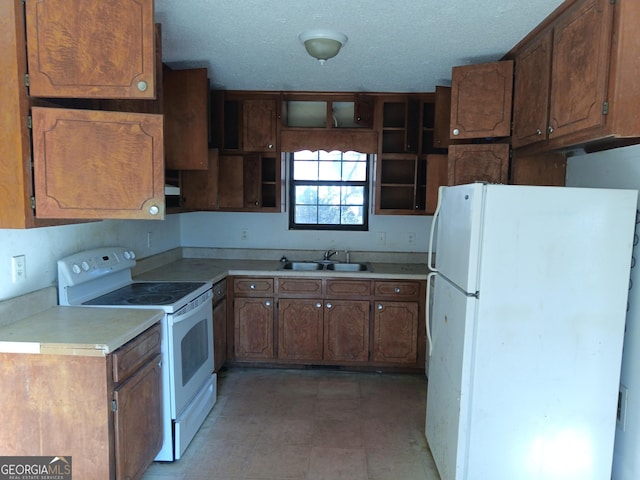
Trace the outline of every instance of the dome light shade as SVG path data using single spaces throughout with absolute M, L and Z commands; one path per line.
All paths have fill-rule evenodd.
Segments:
M 347 41 L 347 37 L 340 33 L 327 30 L 312 30 L 301 33 L 298 38 L 303 43 L 308 54 L 318 60 L 323 65 L 327 60 L 336 56 Z

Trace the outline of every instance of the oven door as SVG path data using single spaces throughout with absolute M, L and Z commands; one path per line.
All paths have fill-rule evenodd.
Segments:
M 213 342 L 212 296 L 210 290 L 188 304 L 188 306 L 173 314 L 168 314 L 168 335 L 170 366 L 169 374 L 171 390 L 171 417 L 175 420 L 211 377 L 214 369 Z

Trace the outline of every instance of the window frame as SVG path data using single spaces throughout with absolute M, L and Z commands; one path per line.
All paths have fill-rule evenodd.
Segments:
M 288 167 L 288 173 L 287 177 L 288 181 L 289 215 L 289 230 L 296 230 L 319 231 L 369 231 L 369 225 L 370 192 L 371 184 L 370 180 L 372 159 L 373 155 L 363 152 L 358 152 L 366 156 L 365 175 L 365 179 L 360 181 L 322 180 L 294 180 L 294 154 L 297 152 L 287 152 L 286 156 Z M 363 213 L 363 224 L 312 224 L 311 223 L 299 224 L 295 222 L 296 201 L 295 200 L 295 190 L 297 185 L 330 186 L 342 187 L 345 186 L 362 186 L 364 190 L 362 207 Z

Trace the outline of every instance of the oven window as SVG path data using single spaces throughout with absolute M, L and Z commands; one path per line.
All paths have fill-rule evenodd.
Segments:
M 207 361 L 208 355 L 208 350 L 209 334 L 207 326 L 207 320 L 203 319 L 191 328 L 191 329 L 183 338 L 181 342 L 182 376 L 182 385 L 185 386 L 202 365 Z

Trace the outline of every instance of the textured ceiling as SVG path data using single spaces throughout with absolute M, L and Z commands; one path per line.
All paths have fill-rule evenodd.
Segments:
M 321 0 L 155 0 L 156 21 L 162 24 L 163 61 L 174 68 L 208 67 L 212 88 L 240 90 L 416 92 L 434 91 L 435 85 L 449 85 L 452 66 L 498 60 L 560 4 L 562 0 L 504 0 L 496 3 L 483 0 L 392 0 Z M 321 65 L 307 54 L 297 37 L 302 31 L 316 28 L 327 28 L 344 33 L 349 40 L 338 56 Z

